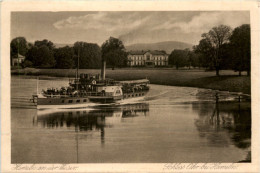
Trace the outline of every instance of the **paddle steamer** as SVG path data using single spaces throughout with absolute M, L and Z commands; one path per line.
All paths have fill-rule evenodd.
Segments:
M 44 90 L 39 94 L 33 96 L 33 100 L 36 104 L 38 109 L 57 108 L 55 109 L 64 108 L 75 108 L 86 107 L 98 104 L 125 103 L 129 103 L 138 101 L 144 98 L 144 96 L 148 93 L 149 89 L 149 80 L 145 79 L 129 81 L 117 81 L 110 79 L 106 79 L 105 74 L 106 62 L 102 61 L 101 75 L 96 75 L 82 74 L 78 75 L 78 66 L 75 79 L 69 80 L 69 87 L 62 87 L 59 89 L 50 89 Z

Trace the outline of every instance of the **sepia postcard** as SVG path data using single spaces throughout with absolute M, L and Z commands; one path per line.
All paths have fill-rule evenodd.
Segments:
M 101 1 L 4 1 L 0 2 L 1 8 L 1 173 L 24 172 L 170 172 L 246 172 L 255 173 L 260 172 L 259 142 L 260 113 L 259 109 L 260 65 L 259 53 L 260 29 L 260 3 L 256 1 Z

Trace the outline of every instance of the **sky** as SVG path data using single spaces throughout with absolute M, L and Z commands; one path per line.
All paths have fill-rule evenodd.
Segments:
M 126 45 L 141 43 L 153 43 L 167 41 L 177 41 L 189 43 L 194 45 L 198 44 L 202 34 L 208 32 L 212 27 L 220 25 L 229 25 L 232 29 L 243 24 L 250 24 L 250 16 L 248 11 L 165 11 L 160 11 L 140 12 L 136 11 L 120 12 L 111 12 L 101 11 L 99 12 L 12 12 L 11 17 L 11 39 L 21 36 L 25 37 L 27 41 L 31 42 L 46 39 L 59 44 L 72 44 L 78 41 L 82 41 L 90 43 L 96 43 L 100 45 L 111 36 L 118 38 Z

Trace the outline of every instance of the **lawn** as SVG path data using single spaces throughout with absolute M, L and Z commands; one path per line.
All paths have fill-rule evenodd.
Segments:
M 242 92 L 248 94 L 250 94 L 251 83 L 250 78 L 245 75 L 245 73 L 242 73 L 243 76 L 238 76 L 238 73 L 230 70 L 222 70 L 219 77 L 215 76 L 215 71 L 210 71 L 206 72 L 203 70 L 177 70 L 173 69 L 145 68 L 125 68 L 121 69 L 117 69 L 113 70 L 109 69 L 106 69 L 106 77 L 111 78 L 117 80 L 132 80 L 137 79 L 148 78 L 152 84 L 156 84 L 178 86 L 183 86 L 204 88 L 221 90 L 237 92 Z M 76 69 L 21 69 L 19 70 L 12 70 L 12 74 L 40 75 L 48 76 L 65 77 L 75 77 Z M 100 73 L 100 69 L 80 69 L 79 73 L 97 74 Z

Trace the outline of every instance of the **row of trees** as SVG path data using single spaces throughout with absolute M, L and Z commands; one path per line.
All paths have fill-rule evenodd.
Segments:
M 23 64 L 24 67 L 53 68 L 75 68 L 79 63 L 79 68 L 100 68 L 102 59 L 106 60 L 108 67 L 125 67 L 127 64 L 127 54 L 124 45 L 119 39 L 111 37 L 103 43 L 101 47 L 96 44 L 84 42 L 77 42 L 71 47 L 68 46 L 60 48 L 56 48 L 52 42 L 47 40 L 37 41 L 34 44 L 28 43 L 24 37 L 17 37 L 11 41 L 11 57 L 13 58 L 20 54 L 26 57 L 26 59 Z M 245 24 L 238 27 L 233 30 L 228 26 L 222 25 L 212 28 L 209 32 L 202 34 L 202 38 L 198 45 L 194 46 L 192 51 L 188 49 L 180 50 L 176 50 L 172 51 L 169 57 L 169 65 L 175 66 L 177 69 L 184 66 L 191 67 L 202 67 L 211 70 L 216 70 L 216 75 L 219 75 L 219 71 L 222 69 L 232 69 L 239 72 L 240 76 L 242 71 L 247 71 L 247 74 L 250 75 L 250 62 L 251 56 L 250 52 L 251 48 L 250 41 L 250 25 Z
M 228 26 L 222 25 L 213 28 L 207 33 L 202 34 L 202 38 L 198 45 L 194 46 L 192 51 L 188 49 L 182 50 L 175 50 L 170 54 L 169 59 L 169 64 L 175 65 L 177 69 L 184 66 L 203 67 L 211 70 L 215 70 L 218 77 L 220 69 L 232 69 L 239 72 L 240 76 L 242 71 L 247 71 L 247 74 L 250 75 L 251 46 L 250 43 L 250 25 L 246 24 L 238 27 L 233 30 Z
M 56 48 L 52 42 L 47 40 L 37 41 L 36 40 L 34 44 L 28 43 L 24 37 L 17 37 L 11 41 L 11 58 L 17 57 L 18 53 L 26 57 L 26 58 L 22 65 L 24 67 L 50 68 L 62 68 L 60 69 L 75 68 L 79 63 L 79 68 L 100 68 L 101 64 L 101 58 L 106 59 L 108 67 L 122 67 L 126 66 L 127 62 L 127 55 L 125 51 L 125 47 L 121 41 L 115 38 L 111 37 L 105 42 L 103 44 L 101 48 L 96 44 L 84 42 L 76 42 L 72 47 L 66 46 L 67 47 Z
M 172 65 L 174 65 L 178 70 L 181 67 L 190 67 L 188 68 L 195 67 L 203 67 L 203 57 L 199 54 L 195 53 L 195 52 L 188 49 L 181 50 L 177 49 L 173 51 L 172 52 L 169 57 L 169 64 Z

